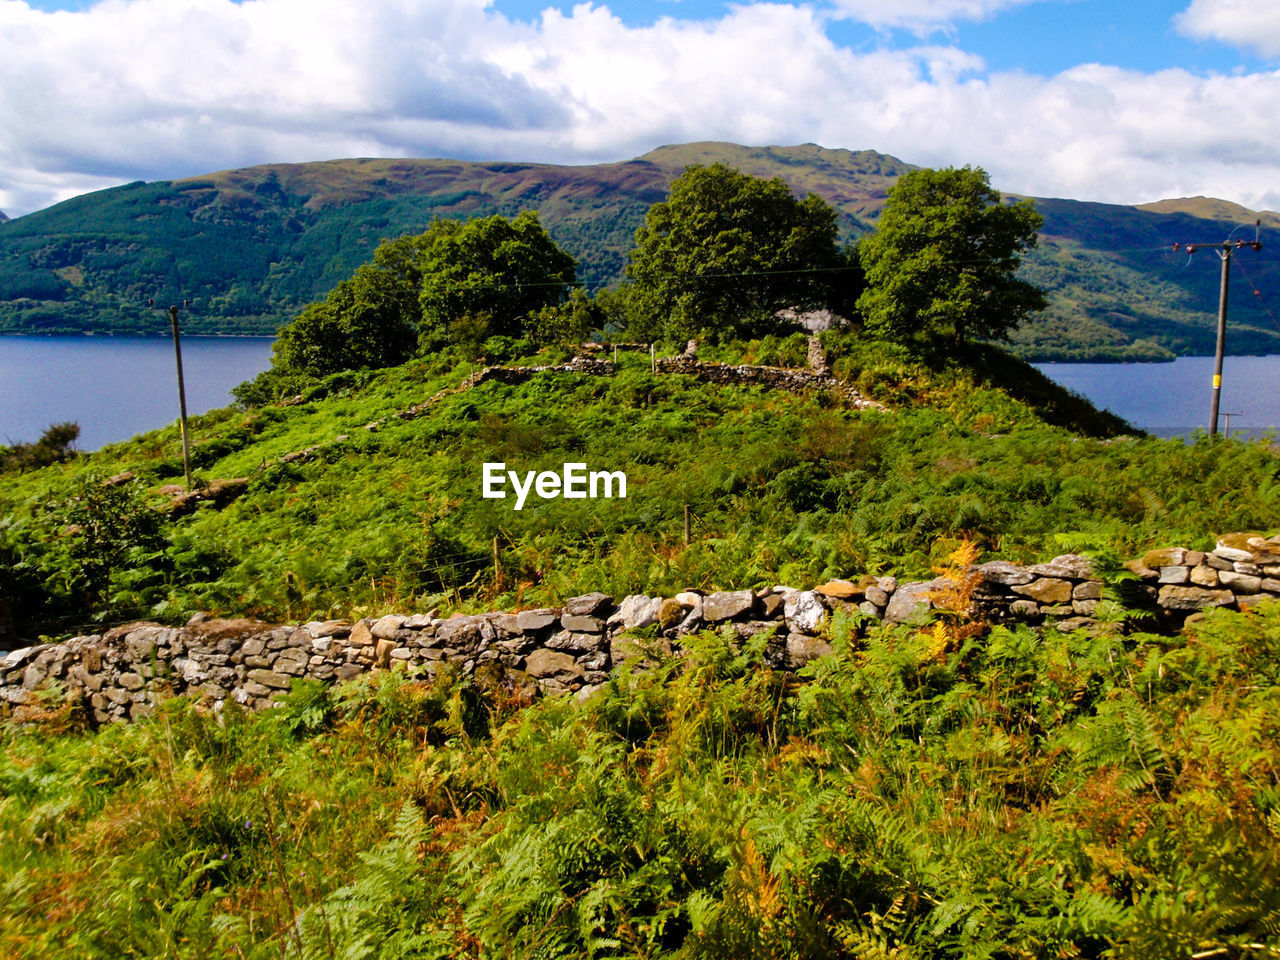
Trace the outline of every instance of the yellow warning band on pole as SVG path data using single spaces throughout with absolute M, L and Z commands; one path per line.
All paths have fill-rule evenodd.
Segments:
M 1212 383 L 1214 389 L 1220 389 L 1221 385 L 1222 378 L 1220 374 L 1215 374 L 1213 377 L 1213 385 Z

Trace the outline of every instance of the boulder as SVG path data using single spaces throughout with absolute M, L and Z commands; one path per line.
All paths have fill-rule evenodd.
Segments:
M 1191 569 L 1189 576 L 1190 583 L 1200 587 L 1215 588 L 1219 586 L 1219 571 L 1203 563 Z
M 1189 578 L 1189 569 L 1185 566 L 1167 566 L 1160 568 L 1159 573 L 1158 583 L 1163 584 L 1182 584 L 1187 582 Z
M 542 608 L 531 610 L 521 611 L 514 615 L 515 619 L 515 627 L 521 633 L 534 632 L 556 625 L 559 621 L 560 611 L 549 608 Z
M 408 618 L 400 615 L 386 615 L 374 622 L 370 628 L 371 635 L 378 639 L 391 640 L 396 638 Z
M 786 666 L 792 669 L 799 669 L 814 659 L 834 653 L 830 644 L 823 640 L 804 634 L 788 634 L 786 641 Z
M 1222 571 L 1218 573 L 1221 586 L 1237 594 L 1256 594 L 1260 592 L 1262 581 L 1260 577 L 1231 571 Z

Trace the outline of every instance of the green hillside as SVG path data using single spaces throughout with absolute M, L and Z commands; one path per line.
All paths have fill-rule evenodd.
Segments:
M 1213 531 L 1269 527 L 1278 509 L 1275 460 L 1266 447 L 1115 438 L 1129 429 L 1005 354 L 987 350 L 932 371 L 892 345 L 829 336 L 835 374 L 890 410 L 858 412 L 834 397 L 715 385 L 648 371 L 648 358 L 621 353 L 621 370 L 608 376 L 549 371 L 515 385 L 493 382 L 428 400 L 465 380 L 475 367 L 442 354 L 383 371 L 338 374 L 314 384 L 298 405 L 215 411 L 194 420 L 196 478 L 214 486 L 245 477 L 243 486 L 166 520 L 86 543 L 77 534 L 103 509 L 142 522 L 149 507 L 164 507 L 183 473 L 176 430 L 169 427 L 42 470 L 7 474 L 0 490 L 0 567 L 10 579 L 3 587 L 26 636 L 77 629 L 96 617 L 182 617 L 196 610 L 290 618 L 439 604 L 489 607 L 546 601 L 595 589 L 617 595 L 700 586 L 803 585 L 854 573 L 922 574 L 955 539 L 966 537 L 1013 560 L 1089 546 L 1124 555 L 1171 537 L 1200 542 Z M 519 470 L 554 469 L 571 460 L 628 474 L 627 500 L 541 500 L 516 513 L 507 502 L 480 498 L 480 464 L 500 460 Z M 712 359 L 802 366 L 806 340 L 799 336 L 703 350 Z M 128 472 L 134 478 L 119 487 L 98 507 L 97 481 Z M 694 516 L 693 541 L 680 542 L 685 504 Z
M 382 238 L 420 231 L 436 217 L 468 217 L 537 209 L 553 237 L 580 261 L 580 278 L 592 287 L 619 279 L 645 211 L 688 164 L 724 160 L 755 176 L 781 176 L 798 192 L 817 192 L 838 209 L 843 235 L 852 238 L 870 229 L 895 178 L 912 167 L 882 154 L 804 146 L 752 148 L 721 142 L 664 147 L 629 162 L 588 166 L 422 160 L 340 160 L 302 164 L 274 164 L 170 182 L 137 183 L 81 196 L 0 226 L 0 332 L 161 332 L 164 319 L 144 309 L 145 301 L 193 300 L 189 330 L 202 333 L 269 333 L 365 261 Z M 1174 240 L 1220 241 L 1252 213 L 1218 201 L 1172 202 L 1142 208 L 1061 200 L 1037 200 L 1046 220 L 1041 247 L 1027 262 L 1025 275 L 1051 293 L 1051 309 L 1015 337 L 1022 356 L 1046 359 L 1147 359 L 1211 351 L 1218 279 L 1216 261 L 1208 251 L 1190 263 L 1169 251 Z M 1247 274 L 1237 278 L 1229 348 L 1240 353 L 1280 350 L 1280 331 L 1264 299 L 1251 296 L 1250 281 L 1267 297 L 1280 277 L 1270 249 L 1240 257 Z
M 218 410 L 193 420 L 202 505 L 171 509 L 182 470 L 176 430 L 159 430 L 63 463 L 5 476 L 0 488 L 0 588 L 26 632 L 63 635 L 140 616 L 181 623 L 195 610 L 289 620 L 396 612 L 531 608 L 581 594 L 814 585 L 837 575 L 924 576 L 963 546 L 1023 562 L 1088 551 L 1114 594 L 1092 629 L 1065 633 L 946 620 L 926 630 L 835 615 L 825 636 L 834 650 L 794 676 L 769 668 L 760 639 L 737 645 L 711 632 L 687 638 L 685 654 L 622 667 L 590 700 L 543 699 L 444 667 L 431 677 L 384 671 L 336 688 L 301 680 L 278 708 L 251 715 L 230 702 L 219 714 L 173 698 L 143 720 L 93 729 L 54 693 L 0 721 L 0 955 L 7 957 L 695 958 L 1254 957 L 1274 952 L 1279 901 L 1280 611 L 1273 602 L 1242 612 L 1214 611 L 1173 637 L 1150 633 L 1139 611 L 1125 609 L 1122 558 L 1171 543 L 1205 548 L 1217 531 L 1276 528 L 1280 466 L 1270 443 L 1140 438 L 1010 356 L 986 347 L 929 368 L 892 345 L 827 334 L 834 374 L 888 409 L 854 410 L 835 391 L 805 394 L 709 384 L 682 374 L 652 374 L 647 356 L 623 353 L 607 375 L 552 370 L 461 389 L 474 367 L 442 354 L 385 370 L 333 375 L 287 406 Z M 626 500 L 482 500 L 478 465 L 494 459 L 524 471 L 578 461 L 628 474 Z M 799 365 L 808 344 L 801 336 L 703 348 L 707 360 Z M 555 363 L 554 352 L 513 361 Z

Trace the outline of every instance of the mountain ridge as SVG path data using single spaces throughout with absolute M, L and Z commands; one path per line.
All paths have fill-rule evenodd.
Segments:
M 841 234 L 850 239 L 871 230 L 891 186 L 914 165 L 883 153 L 808 145 L 756 147 L 706 141 L 662 146 L 630 161 L 584 165 L 421 159 L 356 158 L 238 168 L 170 181 L 138 182 L 84 195 L 9 221 L 0 237 L 0 332 L 150 332 L 157 324 L 143 306 L 148 298 L 192 300 L 192 332 L 269 333 L 365 261 L 381 239 L 423 229 L 437 216 L 466 217 L 538 209 L 551 235 L 580 261 L 580 278 L 592 289 L 620 279 L 635 233 L 649 205 L 664 198 L 670 183 L 690 163 L 726 162 L 754 176 L 780 176 L 796 193 L 817 193 L 837 208 Z M 1188 268 L 1187 258 L 1171 256 L 1172 242 L 1235 229 L 1243 215 L 1280 224 L 1280 215 L 1247 211 L 1226 201 L 1192 197 L 1133 206 L 1034 197 L 1046 220 L 1039 248 L 1026 259 L 1024 275 L 1050 292 L 1051 308 L 1016 334 L 1014 346 L 1022 356 L 1040 359 L 1155 359 L 1212 350 L 1218 271 Z M 1233 307 L 1231 349 L 1242 352 L 1280 352 L 1280 332 L 1262 302 L 1243 301 Z M 1249 263 L 1255 285 L 1279 279 L 1265 254 Z

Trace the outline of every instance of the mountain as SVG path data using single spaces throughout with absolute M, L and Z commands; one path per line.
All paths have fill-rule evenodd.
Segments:
M 873 151 L 833 150 L 816 146 L 756 147 L 707 142 L 662 147 L 632 161 L 584 166 L 407 159 L 358 159 L 258 166 L 174 181 L 138 182 L 85 195 L 5 223 L 0 233 L 0 332 L 158 332 L 164 325 L 143 304 L 188 299 L 194 304 L 186 328 L 201 333 L 269 333 L 369 257 L 382 238 L 423 230 L 435 217 L 467 217 L 538 209 L 552 236 L 581 261 L 580 277 L 592 287 L 619 279 L 643 215 L 688 164 L 723 160 L 755 176 L 780 176 L 799 192 L 816 192 L 838 208 L 842 233 L 851 239 L 872 228 L 891 185 L 912 165 Z M 1050 291 L 1051 308 L 1017 335 L 1015 347 L 1022 356 L 1045 359 L 1151 359 L 1212 350 L 1219 272 L 1211 251 L 1193 258 L 1172 252 L 1173 241 L 1224 239 L 1242 221 L 1280 225 L 1280 214 L 1258 215 L 1222 201 L 1197 198 L 1134 207 L 1058 199 L 1035 200 L 1046 219 L 1040 246 L 1024 267 L 1027 278 Z M 1280 329 L 1262 296 L 1248 297 L 1251 282 L 1263 296 L 1279 278 L 1269 250 L 1242 253 L 1229 348 L 1237 352 L 1280 352 Z

